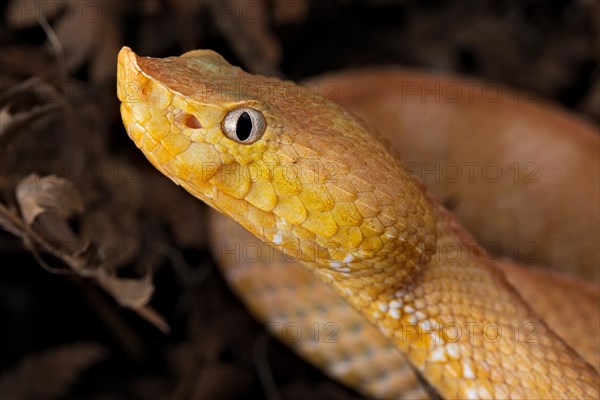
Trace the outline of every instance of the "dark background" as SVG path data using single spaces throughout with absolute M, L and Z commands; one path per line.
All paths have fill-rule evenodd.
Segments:
M 130 310 L 121 307 L 91 279 L 84 279 L 65 262 L 26 237 L 28 232 L 0 230 L 0 398 L 8 393 L 19 398 L 156 399 L 264 397 L 267 392 L 285 398 L 347 398 L 359 395 L 334 383 L 267 335 L 227 288 L 207 250 L 203 207 L 154 171 L 128 139 L 119 118 L 115 87 L 116 52 L 126 44 L 139 54 L 160 57 L 176 55 L 195 48 L 211 48 L 250 71 L 297 80 L 324 72 L 361 66 L 394 64 L 430 70 L 472 75 L 527 89 L 599 122 L 600 118 L 599 11 L 598 1 L 413 1 L 409 0 L 317 1 L 137 1 L 75 1 L 61 2 L 16 1 L 3 3 L 0 33 L 0 137 L 0 203 L 17 212 L 16 187 L 28 173 L 60 175 L 71 180 L 85 203 L 84 210 L 69 216 L 65 229 L 77 237 L 91 240 L 86 252 L 111 261 L 110 268 L 85 255 L 86 268 L 104 268 L 121 277 L 139 277 L 149 268 L 153 270 L 156 289 L 151 304 L 172 328 L 168 336 Z M 274 382 L 262 380 L 256 370 L 268 371 Z M 31 248 L 37 249 L 49 272 L 32 255 Z M 122 175 L 106 174 L 115 165 Z

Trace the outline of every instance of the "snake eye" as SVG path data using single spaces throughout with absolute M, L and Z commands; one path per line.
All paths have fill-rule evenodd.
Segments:
M 223 120 L 222 124 L 222 128 L 226 136 L 230 139 L 242 144 L 250 144 L 255 142 L 261 138 L 265 131 L 266 127 L 266 122 L 263 114 L 259 111 L 252 108 L 243 107 L 229 111 Z

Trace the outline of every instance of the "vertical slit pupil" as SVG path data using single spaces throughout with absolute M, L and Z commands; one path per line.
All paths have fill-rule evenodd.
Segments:
M 236 135 L 240 141 L 244 141 L 249 138 L 252 131 L 252 121 L 250 116 L 247 112 L 243 112 L 239 117 L 237 121 L 236 128 Z

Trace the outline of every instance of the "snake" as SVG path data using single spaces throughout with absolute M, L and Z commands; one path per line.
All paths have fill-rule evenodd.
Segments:
M 333 324 L 318 329 L 337 331 L 336 341 L 310 340 L 294 343 L 299 352 L 337 378 L 372 397 L 514 398 L 599 398 L 599 373 L 573 339 L 591 333 L 565 328 L 561 337 L 550 325 L 551 310 L 536 310 L 531 300 L 506 276 L 522 274 L 517 280 L 524 288 L 542 280 L 525 272 L 493 264 L 458 220 L 416 179 L 405 171 L 399 155 L 380 134 L 341 106 L 293 82 L 247 73 L 211 50 L 194 50 L 178 57 L 156 58 L 139 56 L 126 46 L 118 53 L 117 94 L 121 102 L 121 116 L 128 135 L 155 168 L 190 193 L 220 213 L 211 224 L 216 244 L 235 243 L 235 247 L 216 249 L 237 292 L 247 292 L 248 305 L 258 317 L 307 323 L 329 319 Z M 578 291 L 568 281 L 548 277 L 547 296 Z M 239 256 L 241 248 L 264 251 L 265 257 Z M 263 310 L 270 305 L 275 312 Z

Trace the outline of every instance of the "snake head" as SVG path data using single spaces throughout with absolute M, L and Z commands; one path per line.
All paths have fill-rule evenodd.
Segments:
M 179 184 L 197 186 L 197 194 L 210 197 L 221 182 L 217 178 L 208 183 L 225 166 L 250 164 L 264 155 L 268 138 L 274 136 L 272 129 L 268 129 L 265 117 L 268 113 L 265 103 L 256 98 L 242 98 L 231 82 L 237 69 L 228 64 L 220 55 L 209 50 L 200 50 L 187 53 L 181 57 L 161 59 L 137 56 L 131 49 L 124 47 L 118 56 L 118 78 L 117 93 L 122 103 L 121 113 L 129 136 L 159 170 Z M 244 186 L 243 176 L 234 176 L 235 181 L 229 182 L 231 186 Z
M 208 50 L 196 50 L 180 56 L 161 59 L 138 56 L 125 46 L 118 56 L 118 93 L 123 121 L 129 135 L 157 169 L 194 195 L 238 222 L 264 241 L 271 242 L 289 255 L 340 273 L 347 273 L 359 267 L 362 262 L 374 263 L 389 257 L 412 267 L 425 262 L 435 243 L 434 223 L 428 204 L 421 190 L 406 174 L 386 143 L 349 112 L 305 88 L 292 83 L 247 73 L 231 65 L 218 54 Z M 404 243 L 404 249 L 398 249 L 398 243 Z

